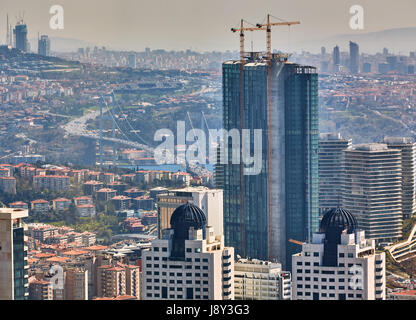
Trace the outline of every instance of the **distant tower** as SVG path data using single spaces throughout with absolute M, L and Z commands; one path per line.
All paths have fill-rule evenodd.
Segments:
M 6 40 L 5 44 L 8 45 L 9 45 L 9 28 L 8 13 L 6 16 Z
M 351 73 L 358 73 L 359 71 L 359 48 L 358 44 L 351 41 L 350 42 L 350 62 L 349 60 L 350 69 Z
M 136 54 L 133 52 L 128 55 L 128 67 L 133 68 L 133 69 L 136 68 Z
M 44 56 L 49 56 L 50 54 L 50 40 L 48 36 L 46 35 L 42 35 L 38 41 L 38 54 Z
M 335 46 L 333 50 L 333 61 L 334 69 L 337 69 L 340 64 L 340 51 L 338 46 Z
M 23 22 L 23 20 L 20 20 L 15 27 L 14 31 L 15 43 L 15 48 L 16 48 L 24 52 L 28 52 L 27 30 L 27 26 Z
M 324 57 L 326 53 L 326 49 L 323 45 L 321 48 L 321 56 Z

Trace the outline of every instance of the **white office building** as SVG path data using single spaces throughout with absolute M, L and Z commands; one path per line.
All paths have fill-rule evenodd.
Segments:
M 244 259 L 240 258 L 235 262 L 234 269 L 234 290 L 235 300 L 291 300 L 291 276 L 290 272 L 282 271 L 282 267 L 280 263 L 276 263 L 254 259 Z
M 292 272 L 293 280 L 292 291 L 294 300 L 386 300 L 385 252 L 376 253 L 374 240 L 365 239 L 364 231 L 357 231 L 357 221 L 352 214 L 345 210 L 338 208 L 326 211 L 321 223 L 321 232 L 313 235 L 312 243 L 303 243 L 301 252 L 292 256 Z
M 230 247 L 224 247 L 224 235 L 215 235 L 213 227 L 207 225 L 207 219 L 203 211 L 192 203 L 187 203 L 178 207 L 173 213 L 170 220 L 171 228 L 163 230 L 163 235 L 162 239 L 153 240 L 150 250 L 142 252 L 142 300 L 176 299 L 213 300 L 234 300 L 234 249 Z
M 213 227 L 215 234 L 223 235 L 223 190 L 219 189 L 212 189 L 202 186 L 197 187 L 189 187 L 170 190 L 165 193 L 157 195 L 158 221 L 159 238 L 162 234 L 162 230 L 170 228 L 170 219 L 172 214 L 175 209 L 186 202 L 190 202 L 202 209 L 202 211 L 206 214 L 207 220 L 207 224 Z

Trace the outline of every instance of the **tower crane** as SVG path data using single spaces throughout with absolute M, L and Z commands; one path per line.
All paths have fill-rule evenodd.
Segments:
M 252 27 L 246 27 L 244 26 L 244 22 L 249 23 L 243 19 L 241 19 L 240 28 L 231 28 L 231 30 L 233 33 L 238 32 L 240 32 L 240 59 L 242 66 L 244 62 L 244 44 L 245 38 L 244 31 L 253 31 L 266 30 L 266 27 L 262 26 Z

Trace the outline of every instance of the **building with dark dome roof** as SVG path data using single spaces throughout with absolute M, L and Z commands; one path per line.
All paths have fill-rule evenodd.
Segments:
M 365 239 L 365 231 L 358 229 L 356 217 L 348 210 L 339 207 L 326 210 L 320 224 L 320 232 L 314 233 L 311 243 L 302 243 L 302 252 L 292 255 L 292 277 L 293 281 L 292 290 L 294 300 L 384 300 L 386 296 L 385 252 L 376 252 L 375 239 Z
M 143 266 L 142 275 L 143 283 L 147 284 L 143 286 L 142 299 L 147 300 L 178 299 L 213 300 L 234 300 L 234 247 L 225 247 L 223 234 L 214 234 L 214 226 L 208 225 L 206 213 L 195 204 L 188 202 L 177 207 L 172 214 L 170 220 L 170 227 L 163 230 L 163 237 L 152 241 L 150 250 L 143 250 L 142 255 Z
M 173 246 L 172 257 L 180 258 L 185 256 L 185 240 L 189 240 L 189 232 L 190 228 L 197 230 L 202 229 L 203 233 L 203 238 L 206 238 L 205 229 L 207 225 L 207 221 L 205 213 L 198 207 L 192 203 L 188 202 L 175 209 L 175 210 L 172 214 L 170 221 L 170 225 L 174 232 L 173 237 Z
M 325 212 L 320 224 L 320 231 L 324 233 L 328 230 L 335 228 L 338 228 L 342 230 L 346 229 L 348 233 L 352 233 L 356 231 L 357 227 L 357 221 L 355 217 L 348 211 L 339 207 L 328 210 Z

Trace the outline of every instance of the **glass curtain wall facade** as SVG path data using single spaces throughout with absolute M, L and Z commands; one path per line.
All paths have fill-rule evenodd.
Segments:
M 285 266 L 290 266 L 291 254 L 297 253 L 299 247 L 288 242 L 289 239 L 305 241 L 318 229 L 318 94 L 316 69 L 273 60 L 272 69 L 272 104 L 270 112 L 271 122 L 268 121 L 267 102 L 267 64 L 263 59 L 248 59 L 244 66 L 243 79 L 243 107 L 240 113 L 240 61 L 228 61 L 223 64 L 223 128 L 229 132 L 233 129 L 251 129 L 251 147 L 253 151 L 253 129 L 262 129 L 262 172 L 257 175 L 241 175 L 243 168 L 241 164 L 231 164 L 232 150 L 228 145 L 228 163 L 222 166 L 222 182 L 224 190 L 224 229 L 226 245 L 234 247 L 236 253 L 244 257 L 268 260 L 277 260 Z M 271 133 L 271 162 L 268 161 L 268 143 L 267 135 Z
M 14 280 L 14 300 L 28 300 L 28 271 L 26 267 L 27 263 L 27 259 L 24 258 L 27 257 L 27 251 L 25 250 L 24 239 L 24 228 L 21 226 L 15 226 L 13 229 L 13 258 Z

